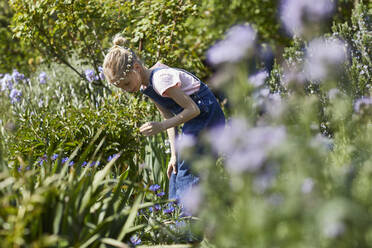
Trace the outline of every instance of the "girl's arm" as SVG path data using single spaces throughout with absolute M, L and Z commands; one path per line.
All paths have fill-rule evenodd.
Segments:
M 182 112 L 172 117 L 161 122 L 150 122 L 146 123 L 140 127 L 140 132 L 146 136 L 154 135 L 160 132 L 168 129 L 172 127 L 175 127 L 190 120 L 194 118 L 200 114 L 200 110 L 196 103 L 178 87 L 172 87 L 167 89 L 165 93 L 174 100 L 177 104 L 183 108 Z
M 177 172 L 177 165 L 176 167 L 177 159 L 176 155 L 175 138 L 175 127 L 173 127 L 167 129 L 168 138 L 170 143 L 171 155 L 167 170 L 167 174 L 168 178 L 170 178 L 172 171 L 175 175 Z M 165 120 L 173 117 L 174 116 L 171 112 L 166 109 L 165 109 L 160 105 L 154 101 L 150 98 L 154 103 Z

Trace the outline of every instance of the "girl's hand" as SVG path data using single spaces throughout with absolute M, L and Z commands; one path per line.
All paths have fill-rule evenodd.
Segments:
M 172 171 L 175 174 L 177 174 L 177 170 L 176 163 L 177 165 L 177 160 L 176 156 L 171 156 L 168 166 L 167 172 L 168 180 L 171 176 Z
M 164 129 L 162 125 L 162 123 L 158 122 L 147 122 L 140 127 L 140 131 L 143 135 L 148 136 L 154 135 L 158 133 L 163 131 Z

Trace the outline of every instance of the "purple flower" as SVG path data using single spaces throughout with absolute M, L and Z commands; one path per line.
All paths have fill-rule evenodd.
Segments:
M 263 70 L 249 77 L 248 81 L 254 86 L 257 87 L 259 87 L 263 85 L 266 79 L 269 75 L 265 70 Z
M 172 204 L 168 204 L 168 208 L 164 209 L 163 212 L 164 214 L 168 214 L 172 213 L 175 209 Z
M 84 167 L 88 164 L 86 163 L 88 162 L 84 161 L 81 166 Z
M 41 72 L 39 75 L 39 83 L 42 84 L 46 84 L 47 80 L 47 74 L 45 72 Z
M 8 74 L 5 74 L 3 78 L 2 78 L 0 82 L 1 82 L 1 91 L 5 91 L 6 89 L 10 89 L 10 91 L 13 87 L 13 80 L 11 75 L 7 73 Z
M 97 166 L 101 165 L 100 164 L 100 161 L 93 161 L 90 163 L 90 167 Z
M 156 211 L 160 211 L 161 209 L 161 208 L 160 204 L 155 204 L 154 207 L 155 212 Z
M 221 128 L 213 129 L 210 133 L 210 141 L 214 150 L 218 152 L 226 155 L 226 165 L 230 172 L 237 173 L 244 171 L 248 171 L 252 172 L 260 168 L 267 157 L 269 151 L 281 144 L 285 139 L 286 135 L 286 131 L 284 127 L 264 126 L 249 128 L 245 120 L 243 119 L 232 119 L 230 125 L 224 128 L 220 127 Z
M 318 38 L 311 41 L 306 51 L 305 65 L 304 69 L 306 77 L 311 80 L 321 80 L 325 78 L 329 73 L 331 69 L 336 69 L 338 65 L 342 64 L 346 59 L 347 56 L 345 43 L 338 39 L 333 38 L 325 39 Z
M 311 22 L 316 22 L 328 16 L 333 10 L 334 6 L 332 0 L 284 0 L 281 2 L 280 13 L 280 18 L 286 30 L 293 35 L 295 34 L 298 35 L 302 34 L 304 31 L 304 20 Z
M 227 62 L 234 63 L 239 61 L 244 58 L 252 47 L 254 46 L 256 38 L 256 31 L 249 25 L 236 25 L 229 29 L 226 34 L 226 38 L 220 41 L 215 44 L 208 50 L 206 55 L 208 62 L 213 65 L 217 65 L 222 64 Z
M 38 162 L 40 166 L 42 166 L 45 160 L 46 162 L 47 160 L 47 155 L 45 154 L 41 157 L 40 157 Z
M 86 71 L 85 69 L 85 74 L 86 78 L 89 82 L 93 82 L 96 78 L 95 77 L 95 72 L 91 69 L 87 69 Z
M 13 71 L 12 76 L 14 81 L 17 83 L 21 80 L 25 79 L 25 78 L 24 74 L 19 73 L 16 69 L 14 70 Z
M 120 157 L 120 155 L 118 152 L 117 154 L 111 155 L 110 155 L 107 160 L 109 163 L 112 159 Z
M 367 108 L 372 107 L 372 98 L 370 97 L 363 97 L 361 98 L 356 100 L 354 104 L 354 111 L 357 113 L 361 113 L 363 108 Z
M 130 237 L 130 241 L 133 245 L 137 245 L 141 244 L 141 240 L 139 236 L 138 235 L 134 235 Z
M 20 101 L 22 94 L 22 92 L 16 89 L 12 89 L 9 95 L 10 98 L 12 103 L 15 103 Z
M 166 192 L 162 191 L 156 194 L 158 197 L 162 197 L 166 194 L 164 193 Z
M 104 75 L 102 66 L 99 66 L 98 69 L 99 73 L 99 77 L 101 80 L 105 80 L 105 75 Z
M 70 167 L 74 165 L 74 161 L 70 161 L 69 164 Z
M 61 163 L 63 164 L 68 161 L 68 157 L 64 157 L 66 158 L 62 158 Z
M 57 159 L 58 158 L 58 154 L 53 154 L 51 158 L 52 160 L 53 161 Z
M 151 185 L 149 188 L 149 190 L 153 191 L 154 192 L 155 192 L 160 189 L 160 186 L 157 184 L 153 184 L 155 185 Z
M 310 178 L 306 178 L 303 183 L 301 189 L 302 193 L 307 194 L 311 192 L 313 188 L 314 184 L 314 181 Z
M 187 213 L 195 214 L 198 210 L 200 206 L 202 200 L 202 196 L 200 187 L 198 186 L 193 186 L 182 195 L 180 201 L 186 213 L 189 214 Z
M 20 165 L 17 170 L 19 171 L 17 172 L 21 172 L 22 168 Z

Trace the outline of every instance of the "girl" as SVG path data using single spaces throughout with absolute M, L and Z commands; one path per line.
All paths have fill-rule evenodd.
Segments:
M 196 139 L 202 130 L 214 127 L 218 125 L 224 125 L 225 121 L 224 115 L 217 101 L 213 94 L 205 84 L 200 81 L 197 77 L 182 69 L 172 68 L 158 62 L 150 68 L 146 68 L 136 56 L 132 50 L 124 47 L 125 39 L 119 35 L 114 38 L 114 45 L 105 57 L 103 65 L 103 70 L 107 80 L 115 86 L 127 92 L 141 92 L 150 98 L 154 103 L 165 120 L 161 122 L 150 122 L 143 124 L 140 128 L 140 132 L 146 136 L 154 135 L 160 132 L 167 130 L 170 143 L 171 153 L 171 158 L 168 166 L 167 173 L 169 180 L 169 199 L 180 199 L 183 193 L 193 185 L 197 183 L 199 179 L 197 176 L 191 173 L 189 165 L 183 161 L 178 161 L 178 158 L 175 145 L 175 127 L 183 124 L 182 131 L 182 135 L 191 135 Z

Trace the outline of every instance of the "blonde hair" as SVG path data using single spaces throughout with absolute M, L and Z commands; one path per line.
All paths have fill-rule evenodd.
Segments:
M 103 66 L 103 71 L 105 76 L 110 83 L 116 84 L 121 79 L 125 78 L 128 74 L 133 68 L 133 63 L 137 62 L 137 58 L 134 52 L 130 49 L 124 46 L 126 43 L 126 39 L 119 34 L 116 34 L 113 39 L 113 47 L 111 47 L 109 51 L 106 55 L 104 59 Z

